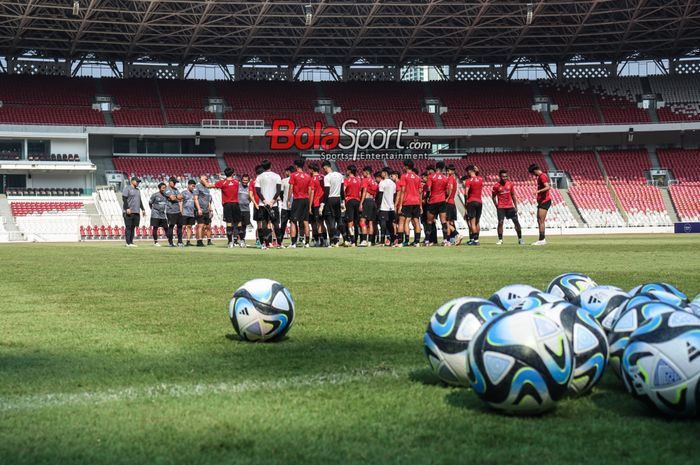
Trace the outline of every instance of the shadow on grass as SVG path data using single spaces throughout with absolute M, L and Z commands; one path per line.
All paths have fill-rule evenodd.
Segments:
M 419 369 L 411 371 L 408 376 L 409 380 L 413 382 L 422 384 L 427 386 L 450 387 L 449 385 L 441 380 L 436 376 L 432 370 L 426 368 L 424 369 Z
M 445 396 L 445 402 L 449 405 L 456 408 L 469 410 L 478 413 L 482 413 L 499 414 L 495 410 L 491 408 L 484 402 L 479 399 L 472 389 L 464 389 L 454 390 Z
M 109 347 L 98 350 L 33 350 L 26 348 L 0 353 L 0 378 L 4 381 L 0 392 L 69 391 L 86 386 L 114 387 L 145 383 L 176 382 L 203 382 L 259 380 L 343 372 L 356 369 L 405 368 L 416 365 L 421 356 L 412 341 L 405 342 L 375 339 L 310 339 L 290 338 L 279 342 L 263 343 L 247 343 L 232 333 L 218 337 L 219 344 L 184 347 L 159 353 L 156 348 L 146 352 L 120 347 Z

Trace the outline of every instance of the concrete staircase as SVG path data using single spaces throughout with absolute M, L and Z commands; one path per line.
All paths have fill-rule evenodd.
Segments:
M 656 150 L 656 146 L 648 146 L 647 150 L 650 162 L 651 162 L 651 167 L 655 169 L 661 167 L 657 155 Z
M 23 234 L 18 228 L 14 221 L 13 216 L 11 212 L 10 206 L 6 195 L 0 193 L 0 217 L 5 218 L 4 228 L 7 232 L 9 241 L 24 241 L 25 239 Z
M 545 122 L 546 126 L 550 126 L 548 127 L 554 126 L 553 119 L 552 121 L 551 115 L 549 111 L 542 111 L 541 113 Z
M 668 212 L 669 216 L 674 223 L 680 222 L 677 212 L 671 198 L 667 187 L 660 187 L 659 189 L 667 212 Z
M 557 168 L 551 156 L 549 151 L 545 152 L 544 153 L 544 157 L 549 169 L 557 171 Z
M 585 227 L 585 222 L 578 208 L 573 201 L 569 193 L 568 194 L 568 189 L 558 189 L 564 200 L 569 210 L 572 214 L 574 218 L 577 222 L 579 227 Z
M 100 214 L 95 203 L 94 202 L 90 203 L 84 203 L 86 212 L 89 216 L 93 225 L 101 226 L 104 225 L 104 219 Z
M 436 127 L 439 128 L 443 128 L 445 127 L 441 117 L 439 113 L 432 113 L 432 116 Z
M 627 223 L 629 220 L 628 216 L 622 205 L 618 196 L 615 190 L 610 182 L 600 156 L 599 152 L 596 149 L 594 152 L 599 169 L 603 175 L 607 187 L 612 199 L 615 203 L 618 210 L 625 221 Z

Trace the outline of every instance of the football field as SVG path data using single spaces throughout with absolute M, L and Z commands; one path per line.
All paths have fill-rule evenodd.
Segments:
M 609 370 L 590 396 L 560 402 L 556 410 L 541 417 L 523 418 L 505 416 L 487 408 L 470 390 L 445 387 L 431 373 L 422 349 L 422 337 L 431 314 L 448 299 L 461 296 L 487 297 L 505 284 L 524 283 L 543 289 L 553 277 L 572 270 L 586 273 L 599 283 L 629 288 L 646 281 L 669 281 L 692 297 L 700 292 L 700 238 L 692 235 L 551 237 L 548 247 L 518 247 L 510 236 L 502 247 L 485 237 L 481 247 L 384 249 L 227 250 L 220 244 L 204 249 L 157 249 L 145 241 L 137 249 L 127 249 L 120 243 L 58 245 L 42 244 L 0 246 L 0 464 L 333 464 L 433 464 L 508 463 L 546 464 L 697 464 L 700 422 L 666 420 L 627 394 L 621 382 Z M 286 341 L 260 344 L 241 342 L 235 335 L 226 310 L 232 292 L 245 281 L 260 277 L 278 280 L 289 288 L 296 302 L 296 319 Z

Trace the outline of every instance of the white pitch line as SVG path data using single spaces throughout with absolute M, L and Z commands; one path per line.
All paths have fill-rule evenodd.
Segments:
M 263 390 L 275 390 L 285 388 L 312 387 L 328 385 L 341 385 L 354 382 L 369 381 L 382 378 L 398 378 L 407 374 L 412 370 L 407 368 L 383 369 L 355 370 L 344 372 L 305 376 L 297 376 L 264 381 L 246 381 L 231 383 L 226 382 L 209 384 L 165 384 L 100 391 L 71 393 L 60 393 L 24 396 L 0 397 L 0 412 L 8 412 L 57 407 L 70 407 L 89 406 L 106 403 L 164 398 L 194 397 L 215 394 L 235 394 Z

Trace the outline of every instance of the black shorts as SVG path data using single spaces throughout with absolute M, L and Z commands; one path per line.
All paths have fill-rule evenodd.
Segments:
M 449 221 L 456 221 L 457 219 L 457 209 L 455 204 L 446 203 L 446 220 Z
M 503 221 L 504 219 L 517 220 L 517 211 L 513 208 L 499 208 L 498 207 L 497 212 L 498 221 Z
M 203 213 L 200 217 L 199 214 L 196 219 L 197 223 L 197 224 L 210 225 L 212 220 L 210 216 L 208 211 L 203 211 Z
M 182 216 L 182 224 L 186 226 L 190 226 L 195 225 L 195 219 L 194 217 Z
M 434 216 L 438 216 L 439 214 L 446 213 L 446 203 L 444 202 L 437 202 L 439 203 L 428 204 L 427 209 L 427 211 L 433 215 Z
M 171 226 L 182 225 L 182 217 L 180 213 L 171 213 L 166 215 L 167 217 L 168 225 Z
M 250 210 L 241 210 L 239 224 L 240 224 L 242 228 L 244 228 L 251 224 L 251 219 Z
M 135 214 L 127 215 L 126 213 L 122 216 L 124 216 L 125 227 L 138 227 L 140 224 L 140 214 Z
M 476 219 L 477 221 L 481 218 L 483 204 L 480 202 L 468 202 L 466 212 L 467 219 Z
M 540 209 L 549 210 L 549 207 L 550 209 L 552 203 L 551 200 L 548 201 L 537 205 L 537 208 Z
M 347 223 L 351 221 L 355 223 L 359 223 L 359 213 L 360 201 L 356 199 L 346 200 L 346 204 L 345 219 Z
M 151 218 L 150 221 L 150 226 L 154 228 L 160 228 L 167 229 L 168 225 L 168 223 L 167 219 L 161 219 Z
M 421 218 L 421 210 L 420 205 L 403 205 L 401 211 L 401 216 L 403 216 L 410 219 L 415 218 Z
M 391 223 L 395 222 L 396 216 L 394 211 L 379 211 L 378 216 L 379 221 L 384 224 Z
M 362 209 L 361 218 L 362 218 L 368 221 L 376 221 L 377 215 L 377 208 L 375 200 L 372 198 L 366 198 L 362 205 Z
M 297 222 L 302 221 L 308 221 L 309 217 L 309 199 L 293 199 L 291 208 L 290 213 L 290 220 Z
M 223 206 L 223 218 L 226 223 L 239 223 L 241 214 L 239 203 L 224 203 Z
M 326 220 L 332 219 L 336 222 L 340 222 L 342 217 L 341 210 L 341 202 L 339 197 L 328 198 L 324 207 L 323 215 Z

